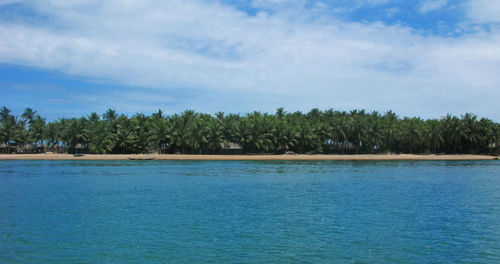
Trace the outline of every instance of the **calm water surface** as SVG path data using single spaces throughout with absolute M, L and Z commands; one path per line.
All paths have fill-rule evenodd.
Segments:
M 500 161 L 328 162 L 240 162 L 226 161 L 204 162 L 146 161 L 0 161 L 0 263 L 500 263 Z

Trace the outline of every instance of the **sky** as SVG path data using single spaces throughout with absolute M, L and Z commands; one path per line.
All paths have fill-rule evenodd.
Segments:
M 342 110 L 361 109 L 383 112 L 391 109 L 402 116 L 417 116 L 425 118 L 440 118 L 448 113 L 459 115 L 469 112 L 500 122 L 500 1 L 492 0 L 232 0 L 0 0 L 0 106 L 7 106 L 19 115 L 27 107 L 31 107 L 50 120 L 62 117 L 80 117 L 93 112 L 104 113 L 108 107 L 129 115 L 139 112 L 148 114 L 160 109 L 168 113 L 178 113 L 188 109 L 209 113 L 247 113 L 255 110 L 272 113 L 280 106 L 289 111 L 308 111 L 313 108 Z

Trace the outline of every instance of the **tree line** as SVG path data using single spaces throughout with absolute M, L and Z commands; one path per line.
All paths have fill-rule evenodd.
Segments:
M 254 112 L 242 115 L 219 113 L 212 115 L 188 110 L 180 114 L 166 115 L 160 110 L 149 116 L 139 113 L 131 117 L 118 113 L 110 108 L 102 116 L 94 112 L 85 117 L 75 118 L 63 118 L 49 123 L 35 111 L 28 107 L 20 117 L 13 116 L 7 107 L 0 108 L 0 138 L 4 152 L 22 152 L 27 145 L 42 152 L 55 149 L 67 153 L 125 154 L 134 153 L 152 153 L 213 154 L 228 153 L 227 144 L 234 146 L 242 153 L 273 153 L 280 154 L 288 152 L 301 153 L 349 154 L 370 153 L 492 153 L 499 144 L 500 134 L 500 125 L 487 118 L 478 118 L 475 114 L 467 113 L 459 117 L 449 114 L 439 119 L 424 119 L 417 117 L 400 117 L 391 111 L 382 114 L 378 112 L 367 112 L 363 110 L 343 111 L 312 109 L 309 113 L 295 112 L 287 112 L 281 107 L 273 114 Z

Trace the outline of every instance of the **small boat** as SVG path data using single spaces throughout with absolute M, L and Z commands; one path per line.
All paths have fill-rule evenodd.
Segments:
M 74 157 L 81 157 L 85 155 L 83 153 L 79 153 L 77 154 L 73 154 Z
M 132 157 L 127 158 L 130 160 L 155 160 L 155 159 L 154 157 L 142 158 L 136 157 L 138 158 Z

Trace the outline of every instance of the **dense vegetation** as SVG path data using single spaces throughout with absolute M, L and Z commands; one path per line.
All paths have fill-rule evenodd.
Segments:
M 49 123 L 34 110 L 27 108 L 21 117 L 15 117 L 7 107 L 0 109 L 0 136 L 3 152 L 26 152 L 26 145 L 41 152 L 49 150 L 73 153 L 77 152 L 92 153 L 145 153 L 149 152 L 166 153 L 227 153 L 223 143 L 235 143 L 241 147 L 241 153 L 284 153 L 288 151 L 300 153 L 491 153 L 498 144 L 500 137 L 500 125 L 487 118 L 478 119 L 476 115 L 467 113 L 460 118 L 450 115 L 437 119 L 424 120 L 417 117 L 399 117 L 391 111 L 384 114 L 356 110 L 348 112 L 331 110 L 321 111 L 315 108 L 306 114 L 300 112 L 288 113 L 280 108 L 273 114 L 255 112 L 244 115 L 218 113 L 214 116 L 188 110 L 180 114 L 165 116 L 161 110 L 149 116 L 139 113 L 131 117 L 120 115 L 110 108 L 102 117 L 95 112 L 86 117 L 63 119 Z

